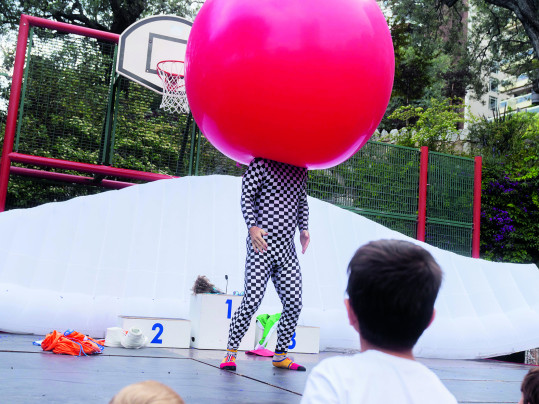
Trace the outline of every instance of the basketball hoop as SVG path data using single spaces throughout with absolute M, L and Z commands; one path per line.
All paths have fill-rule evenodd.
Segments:
M 186 95 L 184 78 L 185 74 L 183 61 L 169 60 L 165 60 L 157 63 L 157 73 L 161 79 L 163 84 L 162 101 L 160 107 L 166 111 L 170 112 L 189 113 L 189 107 Z

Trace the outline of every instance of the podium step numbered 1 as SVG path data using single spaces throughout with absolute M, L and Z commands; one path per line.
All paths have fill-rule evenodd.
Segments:
M 212 349 L 225 350 L 227 346 L 229 329 L 232 316 L 239 306 L 243 296 L 220 294 L 198 294 L 191 296 L 190 307 L 191 331 L 191 347 L 201 349 Z M 241 343 L 238 349 L 244 351 L 253 349 L 255 345 L 255 316 L 253 316 L 250 326 Z

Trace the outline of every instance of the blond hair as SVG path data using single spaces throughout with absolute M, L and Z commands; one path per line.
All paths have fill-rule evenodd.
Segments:
M 110 404 L 175 404 L 185 404 L 182 398 L 171 388 L 159 382 L 151 380 L 141 382 L 132 384 L 125 387 L 116 394 L 109 403 Z

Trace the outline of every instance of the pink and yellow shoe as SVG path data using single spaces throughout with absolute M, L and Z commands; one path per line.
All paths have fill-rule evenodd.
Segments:
M 226 370 L 231 370 L 235 371 L 236 370 L 236 366 L 235 359 L 236 361 L 236 356 L 232 354 L 227 354 L 225 358 L 223 360 L 220 365 L 220 368 Z
M 294 362 L 286 356 L 286 353 L 282 352 L 284 353 L 275 353 L 274 357 L 272 362 L 275 367 L 291 370 L 302 371 L 306 371 L 306 368 Z

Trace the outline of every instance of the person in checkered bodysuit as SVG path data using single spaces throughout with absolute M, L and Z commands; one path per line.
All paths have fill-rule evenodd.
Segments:
M 232 370 L 236 369 L 235 358 L 238 347 L 250 324 L 252 317 L 260 305 L 270 276 L 284 308 L 277 329 L 277 344 L 273 364 L 278 367 L 296 370 L 306 370 L 286 357 L 286 353 L 297 324 L 302 307 L 302 280 L 294 242 L 295 228 L 299 228 L 303 254 L 309 244 L 308 219 L 309 213 L 306 190 L 307 169 L 262 158 L 254 158 L 243 177 L 241 201 L 242 212 L 249 231 L 246 242 L 247 252 L 245 275 L 245 293 L 240 306 L 232 318 L 230 326 L 227 350 L 227 355 L 221 364 L 221 368 Z

